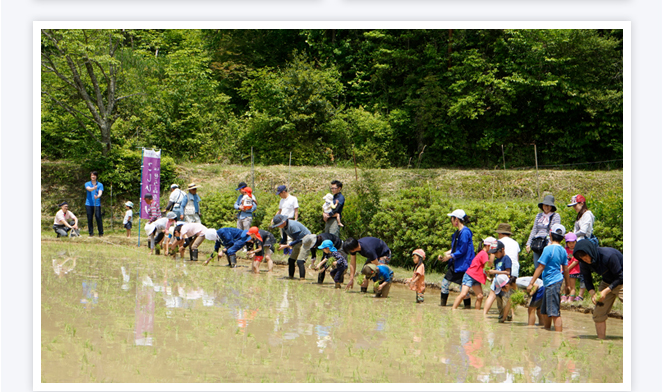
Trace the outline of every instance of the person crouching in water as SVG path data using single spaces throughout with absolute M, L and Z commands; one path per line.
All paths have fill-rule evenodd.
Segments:
M 328 262 L 329 258 L 333 258 L 336 260 L 331 265 L 331 269 L 330 274 L 335 282 L 335 288 L 341 288 L 341 286 L 345 272 L 348 268 L 348 262 L 341 252 L 338 251 L 331 240 L 324 240 L 318 248 L 322 250 L 324 254 L 322 260 L 317 266 L 318 270 L 320 268 Z
M 260 230 L 258 227 L 254 226 L 249 228 L 248 232 L 256 248 L 246 253 L 249 257 L 253 257 L 253 261 L 252 265 L 254 273 L 259 274 L 260 263 L 265 259 L 266 259 L 268 267 L 268 272 L 273 272 L 273 262 L 270 256 L 273 252 L 273 247 L 276 242 L 275 238 L 272 233 L 265 230 Z
M 376 298 L 387 298 L 389 293 L 393 278 L 393 270 L 388 265 L 382 264 L 378 265 L 372 264 L 366 264 L 361 271 L 366 280 L 370 279 L 377 283 L 374 287 Z
M 511 306 L 510 296 L 517 290 L 516 277 L 511 277 L 507 275 L 497 275 L 494 280 L 494 287 L 492 293 L 494 293 L 498 304 L 498 322 L 503 324 L 505 320 L 511 321 L 511 317 L 508 317 Z
M 463 278 L 461 291 L 455 300 L 452 308 L 453 310 L 457 309 L 463 299 L 469 292 L 470 288 L 474 291 L 476 296 L 475 309 L 480 311 L 483 298 L 483 292 L 482 285 L 486 283 L 487 276 L 484 271 L 484 266 L 489 260 L 488 251 L 493 243 L 497 241 L 494 237 L 488 237 L 483 240 L 481 249 L 476 255 L 472 261 Z
M 424 261 L 426 257 L 425 252 L 421 249 L 417 249 L 412 252 L 413 262 L 415 264 L 413 277 L 411 279 L 407 279 L 406 282 L 409 286 L 410 289 L 416 292 L 416 303 L 424 303 L 425 281 L 425 272 Z

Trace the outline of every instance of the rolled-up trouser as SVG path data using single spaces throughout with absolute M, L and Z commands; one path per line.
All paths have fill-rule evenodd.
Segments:
M 241 218 L 237 220 L 237 228 L 243 230 L 248 230 L 250 229 L 253 217 L 249 217 L 245 218 Z
M 337 221 L 336 217 L 330 217 L 325 223 L 324 231 L 322 232 L 332 234 L 340 238 L 340 228 Z
M 613 305 L 616 298 L 619 298 L 623 303 L 623 284 L 615 287 L 612 291 L 607 294 L 602 306 L 600 306 L 597 304 L 594 309 L 592 317 L 595 323 L 606 321 L 609 313 Z M 602 281 L 598 287 L 598 291 L 601 291 L 609 287 L 609 284 L 604 281 Z
M 86 210 L 88 222 L 88 227 L 89 235 L 93 235 L 93 216 L 97 222 L 98 234 L 103 236 L 103 232 L 102 215 L 101 206 L 90 206 L 86 205 Z
M 70 231 L 71 229 L 70 228 L 64 225 L 53 225 L 53 228 L 57 235 L 60 236 L 64 236 L 64 237 L 68 236 L 69 229 Z

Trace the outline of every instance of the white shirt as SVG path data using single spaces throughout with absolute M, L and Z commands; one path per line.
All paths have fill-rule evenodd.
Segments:
M 498 240 L 503 243 L 505 248 L 505 254 L 508 255 L 512 262 L 511 276 L 519 277 L 519 263 L 518 256 L 521 250 L 519 244 L 514 240 L 510 237 L 506 236 Z
M 133 216 L 133 212 L 131 209 L 127 209 L 129 210 L 126 210 L 123 222 L 123 225 L 127 224 L 132 217 Z
M 578 240 L 583 239 L 588 239 L 592 236 L 593 230 L 593 226 L 595 218 L 591 211 L 587 210 L 579 220 L 575 222 L 574 227 L 574 232 L 577 236 Z
M 285 199 L 281 199 L 279 203 L 279 207 L 281 210 L 281 214 L 286 215 L 288 218 L 293 219 L 295 215 L 295 210 L 299 207 L 297 198 L 289 194 Z
M 185 195 L 185 194 L 181 189 L 177 188 L 170 194 L 169 201 L 179 205 L 181 201 L 182 201 Z

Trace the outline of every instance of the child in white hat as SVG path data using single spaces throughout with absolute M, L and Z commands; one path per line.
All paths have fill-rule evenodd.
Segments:
M 132 228 L 133 204 L 130 200 L 125 203 L 126 210 L 125 215 L 123 220 L 123 224 L 126 230 L 127 236 L 127 238 L 130 238 L 131 230 Z

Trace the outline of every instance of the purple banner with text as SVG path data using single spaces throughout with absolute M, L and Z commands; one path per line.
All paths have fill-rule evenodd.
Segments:
M 153 196 L 153 201 L 158 207 L 160 204 L 160 162 L 161 150 L 158 151 L 143 149 L 143 158 L 141 180 L 142 186 L 141 184 L 140 217 L 142 219 L 149 219 L 149 205 L 146 204 L 144 200 L 145 195 L 149 194 Z

